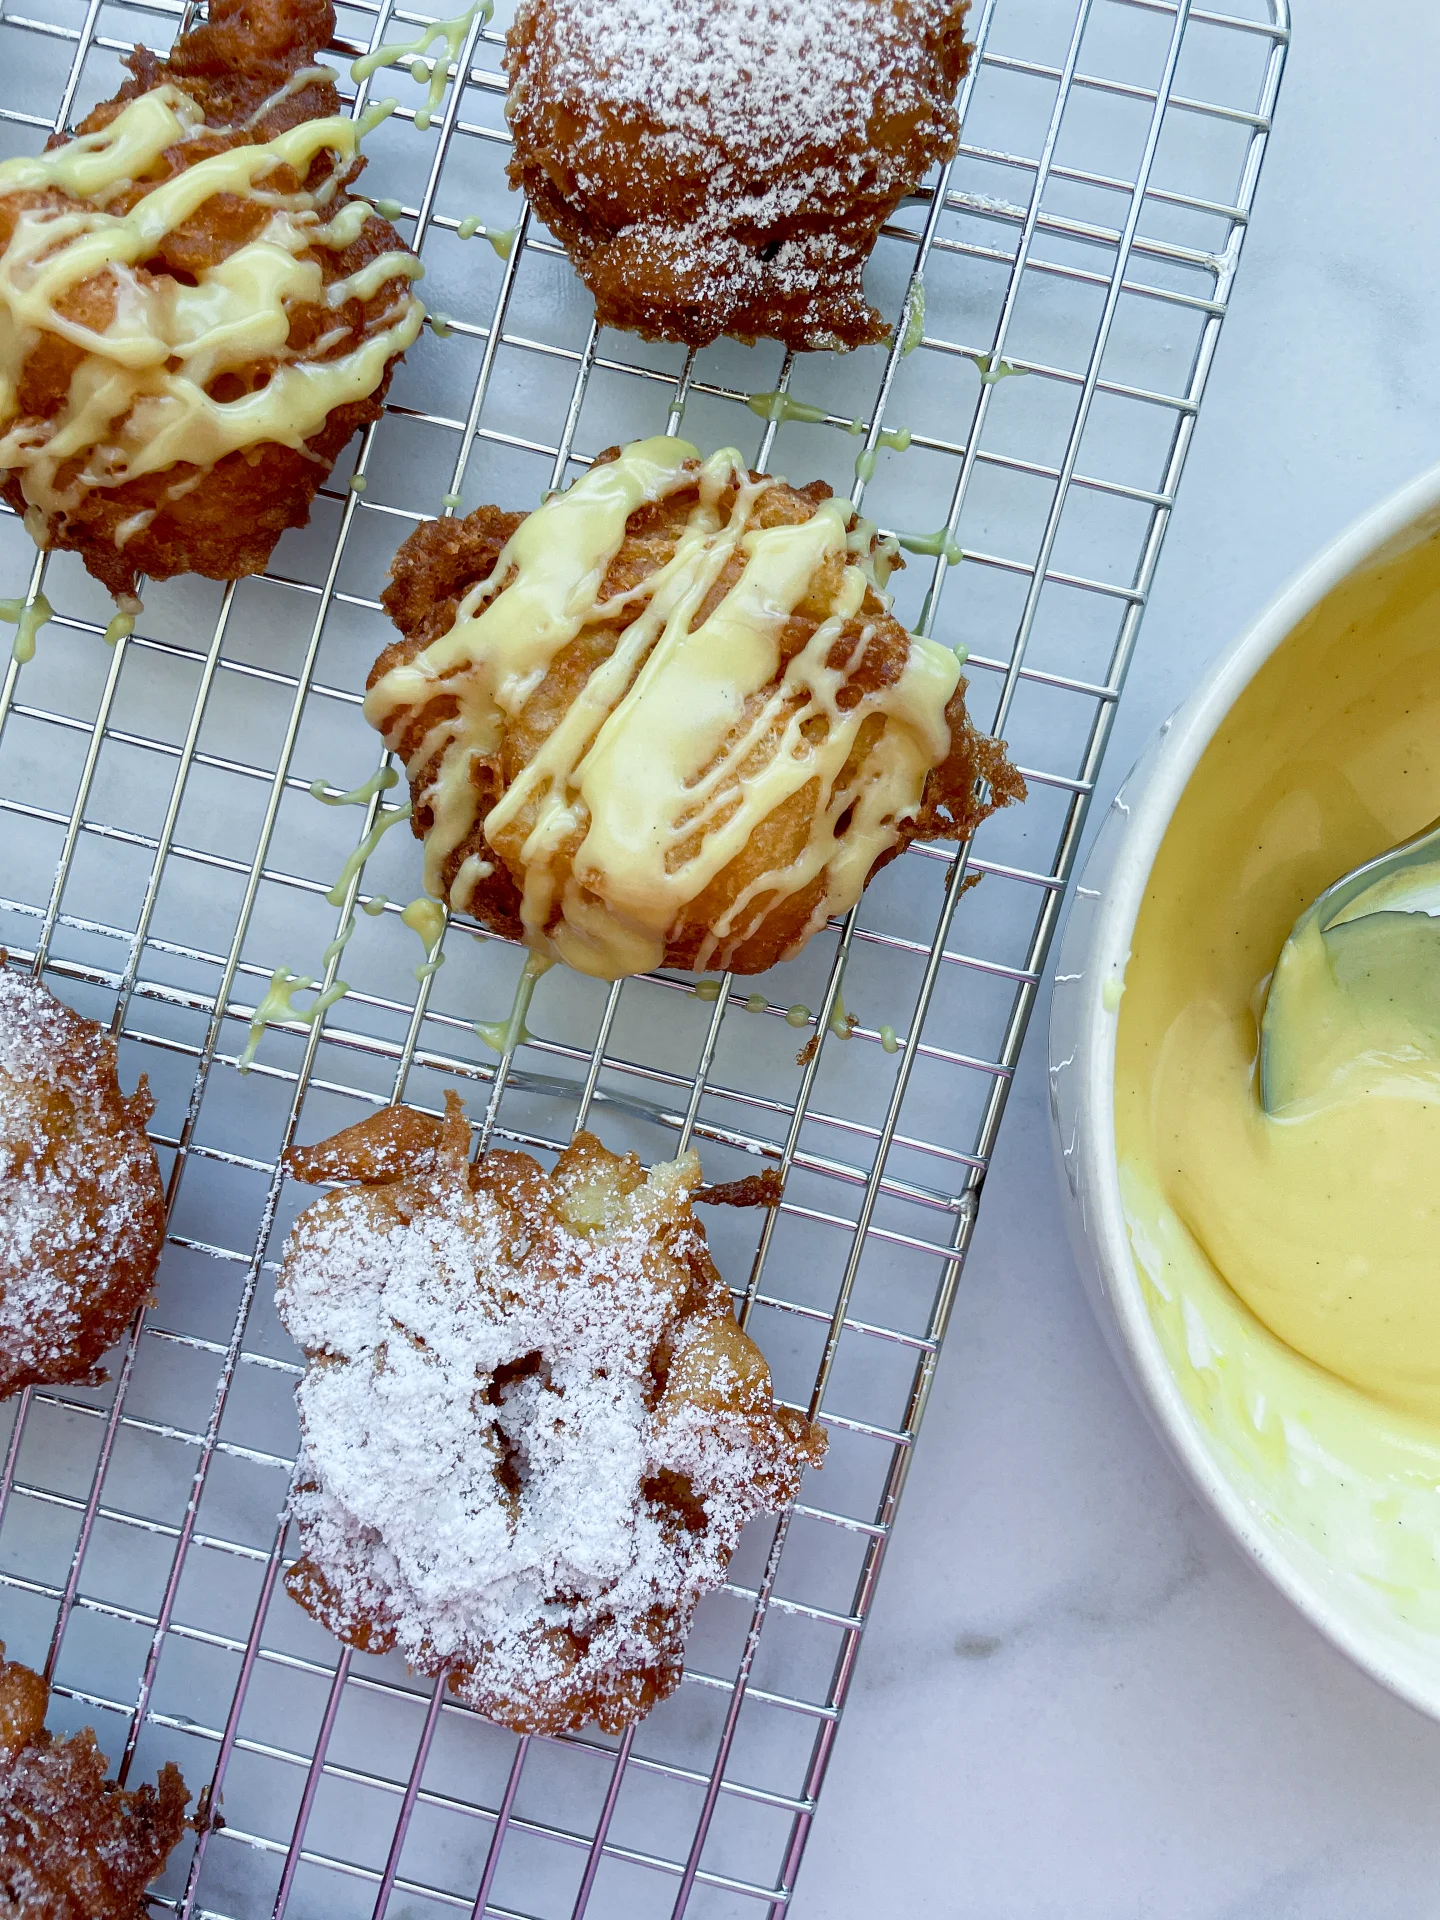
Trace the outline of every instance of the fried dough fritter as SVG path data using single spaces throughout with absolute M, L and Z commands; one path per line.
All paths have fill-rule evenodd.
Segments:
M 700 1175 L 694 1154 L 649 1170 L 580 1133 L 548 1174 L 526 1154 L 496 1150 L 470 1165 L 468 1125 L 457 1097 L 447 1093 L 445 1120 L 393 1109 L 286 1159 L 296 1178 L 362 1181 L 318 1200 L 299 1217 L 284 1251 L 277 1295 L 281 1317 L 310 1363 L 298 1389 L 303 1445 L 292 1503 L 304 1553 L 286 1578 L 292 1597 L 345 1642 L 367 1652 L 398 1648 L 416 1670 L 441 1673 L 459 1700 L 518 1732 L 552 1733 L 594 1721 L 611 1733 L 630 1725 L 679 1685 L 684 1642 L 700 1596 L 721 1584 L 745 1521 L 794 1499 L 805 1464 L 821 1463 L 824 1433 L 796 1411 L 774 1407 L 765 1359 L 738 1326 L 689 1201 Z
M 178 1769 L 170 1762 L 161 1767 L 156 1785 L 126 1791 L 105 1777 L 106 1763 L 89 1728 L 70 1736 L 53 1736 L 43 1727 L 48 1691 L 43 1678 L 17 1662 L 6 1662 L 0 1642 L 0 1915 L 5 1920 L 145 1920 L 145 1888 L 161 1873 L 184 1828 L 188 1793 Z
M 593 297 L 600 323 L 701 347 L 722 334 L 773 337 L 796 349 L 847 348 L 886 337 L 885 322 L 863 294 L 862 272 L 885 221 L 931 166 L 952 156 L 959 136 L 954 96 L 972 53 L 962 34 L 968 0 L 644 0 L 618 8 L 608 0 L 522 0 L 507 38 L 508 116 L 515 145 L 509 177 L 567 251 Z
M 528 518 L 492 508 L 420 526 L 400 548 L 383 601 L 403 636 L 378 657 L 369 677 L 365 712 L 409 771 L 413 832 L 425 841 L 427 890 L 493 930 L 604 978 L 657 965 L 758 973 L 795 954 L 832 915 L 849 910 L 872 875 L 915 839 L 960 838 L 1026 790 L 1002 747 L 970 722 L 953 653 L 912 636 L 890 615 L 882 580 L 899 558 L 819 482 L 803 488 L 748 471 L 728 452 L 702 464 L 694 448 L 666 440 L 609 451 L 575 487 Z M 790 557 L 812 535 L 811 564 Z
M 98 1025 L 53 998 L 41 984 L 5 967 L 0 949 L 0 1398 L 32 1385 L 97 1380 L 97 1364 L 150 1290 L 165 1236 L 164 1184 L 144 1126 L 154 1106 L 142 1075 L 135 1094 L 125 1097 L 118 1086 L 116 1044 Z
M 305 524 L 316 491 L 354 431 L 379 417 L 393 367 L 424 316 L 409 287 L 416 266 L 390 224 L 355 205 L 348 189 L 362 168 L 351 122 L 339 120 L 335 143 L 306 153 L 301 130 L 342 114 L 333 74 L 314 65 L 336 25 L 330 0 L 212 0 L 208 22 L 181 36 L 166 59 L 138 46 L 127 60 L 132 79 L 39 158 L 0 165 L 0 490 L 42 545 L 78 550 L 88 570 L 117 595 L 133 594 L 139 574 L 158 579 L 189 571 L 224 581 L 262 570 L 283 530 Z M 197 203 L 174 183 L 196 165 L 225 166 L 224 157 L 279 141 L 268 169 L 255 152 Z M 34 262 L 41 256 L 57 289 L 37 309 Z M 126 219 L 144 201 L 144 233 Z

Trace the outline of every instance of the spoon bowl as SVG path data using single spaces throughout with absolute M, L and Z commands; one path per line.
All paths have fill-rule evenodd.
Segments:
M 1440 1561 L 1435 1554 L 1440 1448 L 1420 1432 L 1363 1405 L 1328 1375 L 1278 1346 L 1220 1278 L 1163 1195 L 1160 1164 L 1135 1084 L 1136 1048 L 1120 1063 L 1121 1025 L 1141 1015 L 1143 994 L 1162 1017 L 1172 976 L 1205 968 L 1193 934 L 1217 908 L 1207 867 L 1165 852 L 1218 843 L 1240 871 L 1268 811 L 1312 784 L 1318 741 L 1344 765 L 1347 829 L 1336 835 L 1325 812 L 1300 885 L 1278 917 L 1255 921 L 1241 998 L 1279 951 L 1291 919 L 1335 877 L 1440 811 L 1440 468 L 1436 468 L 1329 547 L 1217 664 L 1162 730 L 1102 821 L 1073 899 L 1054 977 L 1048 1066 L 1057 1162 L 1083 1276 L 1100 1326 L 1143 1407 L 1192 1486 L 1254 1564 L 1315 1628 L 1380 1684 L 1440 1723 Z M 1136 954 L 1142 918 L 1159 900 L 1171 903 L 1176 939 Z M 1389 775 L 1398 754 L 1413 770 L 1411 811 L 1401 813 Z M 1256 731 L 1267 744 L 1252 762 L 1231 753 L 1229 739 Z M 1243 1076 L 1252 1047 L 1242 1025 L 1235 1030 L 1235 1071 Z M 1277 887 L 1296 884 L 1286 861 Z
M 1359 1070 L 1375 1078 L 1440 1079 L 1440 820 L 1417 835 L 1347 873 L 1331 885 L 1298 918 L 1281 952 L 1267 990 L 1260 1037 L 1260 1091 L 1263 1108 L 1272 1117 L 1321 1098 L 1341 1079 Z

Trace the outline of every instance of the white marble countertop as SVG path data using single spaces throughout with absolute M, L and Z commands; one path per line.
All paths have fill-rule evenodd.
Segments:
M 1042 1004 L 1032 1025 L 944 1356 L 793 1910 L 796 1920 L 944 1916 L 962 1920 L 1190 1920 L 1382 1920 L 1436 1913 L 1440 1730 L 1350 1667 L 1261 1578 L 1183 1483 L 1127 1392 L 1092 1320 L 1069 1252 L 1050 1160 Z M 1288 577 L 1350 520 L 1440 457 L 1440 139 L 1434 105 L 1440 22 L 1433 0 L 1388 0 L 1365 11 L 1333 0 L 1303 0 L 1258 207 L 1094 817 L 1160 720 Z

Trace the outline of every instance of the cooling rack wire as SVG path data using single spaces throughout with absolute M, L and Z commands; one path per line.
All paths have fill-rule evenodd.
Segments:
M 427 304 L 448 317 L 414 347 L 386 409 L 261 580 L 152 586 L 132 636 L 101 644 L 110 607 L 68 556 L 36 559 L 13 515 L 0 522 L 5 575 L 55 607 L 29 665 L 9 664 L 0 687 L 0 941 L 120 1038 L 123 1078 L 150 1075 L 171 1223 L 158 1289 L 98 1388 L 29 1393 L 0 1410 L 0 1633 L 53 1680 L 52 1723 L 94 1725 L 123 1777 L 175 1758 L 209 1818 L 175 1853 L 155 1909 L 202 1916 L 733 1916 L 786 1913 L 972 1229 L 980 1190 L 1217 344 L 1272 118 L 1289 30 L 1283 0 L 1239 0 L 1233 13 L 1156 0 L 974 0 L 960 154 L 885 230 L 868 284 L 898 324 L 894 344 L 843 358 L 724 343 L 697 356 L 598 331 L 562 254 L 506 195 L 502 18 L 470 24 L 431 124 L 416 111 L 444 45 L 357 88 L 402 101 L 371 141 L 370 185 L 425 257 Z M 367 666 L 387 637 L 377 595 L 398 540 L 443 501 L 530 503 L 615 440 L 679 426 L 801 482 L 822 474 L 889 530 L 934 535 L 898 581 L 900 617 L 968 650 L 974 714 L 1008 737 L 1032 795 L 963 848 L 913 847 L 805 956 L 756 983 L 650 976 L 613 987 L 552 973 L 539 984 L 527 1040 L 496 1057 L 472 1024 L 509 1007 L 522 956 L 456 919 L 429 974 L 399 909 L 419 889 L 418 852 L 372 791 L 362 814 L 317 805 L 311 780 L 360 785 L 385 762 L 356 710 Z M 680 1691 L 624 1739 L 521 1740 L 476 1718 L 394 1661 L 343 1652 L 284 1595 L 296 1356 L 272 1313 L 274 1262 L 299 1201 L 279 1171 L 280 1152 L 400 1097 L 438 1110 L 447 1085 L 463 1095 L 481 1138 L 550 1152 L 583 1123 L 652 1160 L 698 1144 L 711 1180 L 773 1166 L 786 1180 L 781 1208 L 713 1223 L 715 1250 L 784 1397 L 826 1423 L 831 1456 L 790 1515 L 749 1532 L 725 1588 L 702 1606 Z M 130 44 L 166 45 L 186 16 L 164 0 L 5 0 L 0 10 L 0 140 L 28 152 L 114 86 Z M 236 1071 L 255 1008 L 279 965 L 350 987 L 320 1018 L 265 1028 L 249 1075 Z M 342 6 L 337 61 L 418 32 L 429 17 L 385 3 Z

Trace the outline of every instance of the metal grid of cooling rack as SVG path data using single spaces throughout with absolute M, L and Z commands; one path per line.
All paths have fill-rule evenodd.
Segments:
M 133 638 L 101 645 L 108 607 L 67 555 L 36 561 L 13 517 L 0 521 L 0 564 L 56 607 L 33 661 L 0 685 L 0 941 L 120 1038 L 123 1076 L 150 1075 L 171 1213 L 158 1290 L 98 1388 L 32 1392 L 0 1411 L 0 1632 L 53 1679 L 52 1721 L 93 1725 L 124 1776 L 176 1758 L 208 1816 L 171 1862 L 154 1904 L 183 1915 L 781 1915 L 787 1908 L 972 1227 L 983 1176 L 1212 361 L 1269 130 L 1288 36 L 1284 0 L 1241 0 L 1223 13 L 1174 0 L 975 0 L 960 154 L 885 230 L 869 286 L 897 320 L 926 298 L 919 346 L 796 358 L 726 342 L 698 356 L 598 332 L 562 254 L 504 197 L 503 20 L 471 25 L 432 127 L 416 124 L 414 77 L 381 75 L 403 101 L 372 141 L 371 179 L 425 257 L 429 304 L 450 318 L 413 349 L 385 413 L 263 576 L 227 589 L 188 579 L 150 590 Z M 521 956 L 458 920 L 447 931 L 444 968 L 419 982 L 398 903 L 419 890 L 415 843 L 393 834 L 332 894 L 344 855 L 380 818 L 317 806 L 309 782 L 361 783 L 378 760 L 356 708 L 367 665 L 386 637 L 376 598 L 393 547 L 444 496 L 528 503 L 612 441 L 683 421 L 687 436 L 804 480 L 821 473 L 889 529 L 950 535 L 965 559 L 921 561 L 899 579 L 900 615 L 969 650 L 973 711 L 1009 738 L 1032 794 L 963 849 L 913 848 L 805 956 L 758 982 L 543 980 L 531 1018 L 537 1036 L 496 1061 L 472 1024 L 507 1007 Z M 393 1661 L 343 1653 L 284 1596 L 295 1360 L 269 1298 L 280 1239 L 300 1202 L 278 1170 L 282 1150 L 400 1097 L 437 1109 L 447 1085 L 463 1092 L 481 1137 L 552 1151 L 582 1122 L 653 1160 L 694 1141 L 713 1180 L 769 1164 L 785 1176 L 779 1210 L 718 1220 L 711 1238 L 784 1397 L 827 1423 L 831 1457 L 789 1516 L 748 1533 L 726 1587 L 701 1608 L 681 1690 L 624 1739 L 521 1740 L 476 1718 Z M 112 89 L 130 43 L 168 44 L 184 13 L 165 0 L 5 0 L 0 14 L 0 143 L 23 152 Z M 235 1071 L 252 1012 L 275 966 L 351 982 L 323 1019 L 266 1029 L 252 1073 Z M 341 55 L 411 35 L 426 18 L 383 2 L 342 8 Z M 517 223 L 509 254 L 484 238 Z

